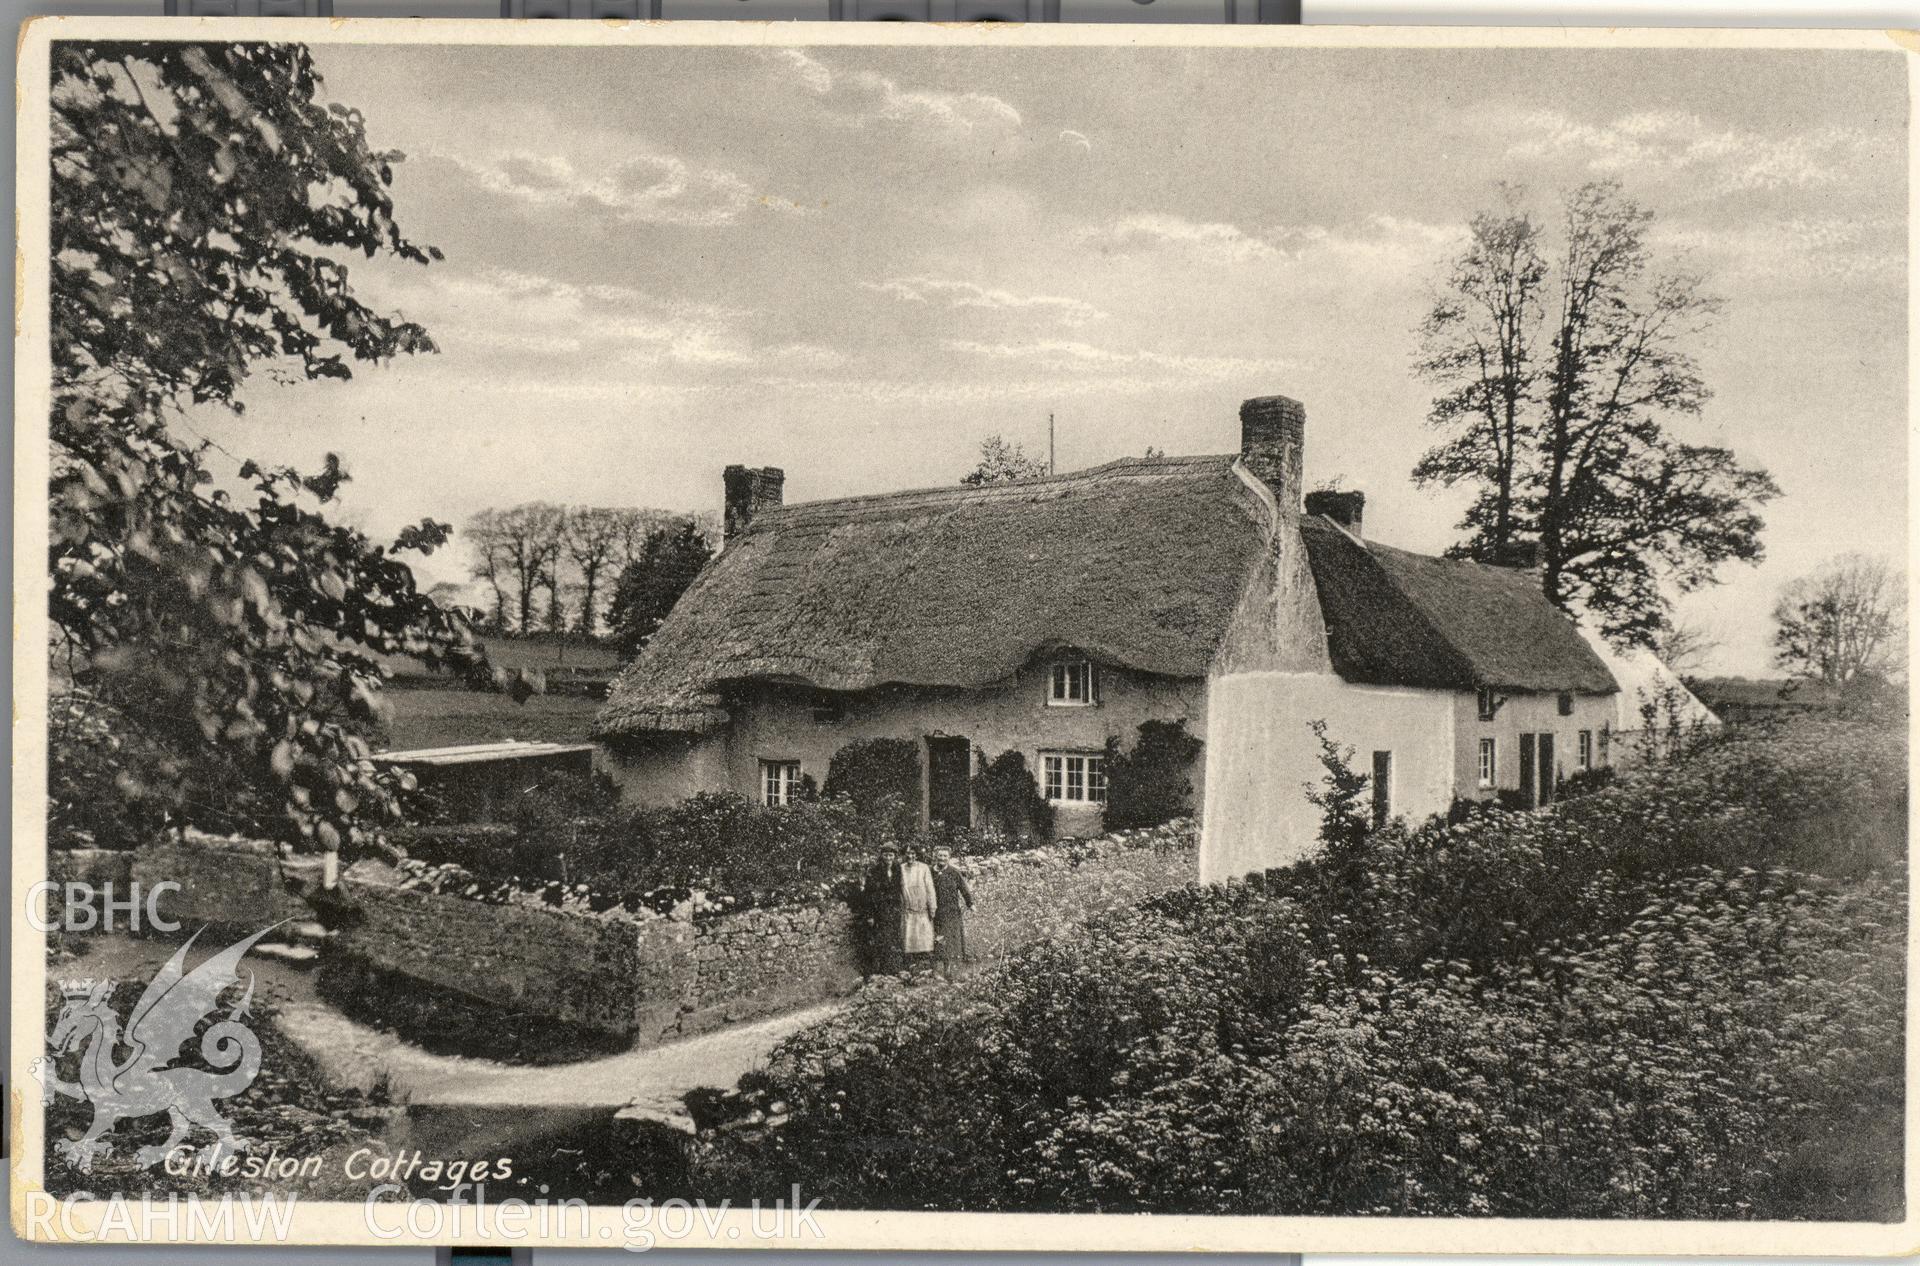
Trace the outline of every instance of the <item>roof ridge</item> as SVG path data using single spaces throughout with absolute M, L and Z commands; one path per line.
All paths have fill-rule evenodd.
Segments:
M 1444 553 L 1428 554 L 1363 537 L 1356 537 L 1341 528 L 1342 533 L 1371 552 L 1389 552 L 1434 563 L 1474 569 L 1507 581 L 1522 580 L 1531 569 L 1474 559 L 1450 557 Z M 1341 526 L 1329 519 L 1328 523 L 1337 528 Z
M 1181 468 L 1198 468 L 1217 464 L 1223 469 L 1239 458 L 1237 453 L 1146 457 L 1123 457 L 1077 471 L 975 485 L 938 485 L 792 503 L 764 509 L 750 522 L 749 531 L 763 524 L 774 524 L 799 512 L 884 505 L 890 502 L 937 496 L 947 500 L 978 497 L 999 498 L 1024 490 L 1083 481 L 1102 474 L 1116 474 L 1133 468 L 1144 474 Z

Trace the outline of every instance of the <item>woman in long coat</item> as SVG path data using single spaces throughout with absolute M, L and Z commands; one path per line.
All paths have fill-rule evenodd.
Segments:
M 944 975 L 951 978 L 968 956 L 966 937 L 966 916 L 975 903 L 966 875 L 952 862 L 951 850 L 943 847 L 934 851 L 933 876 L 936 893 L 936 911 L 934 921 L 936 967 Z
M 932 873 L 926 863 L 916 857 L 901 866 L 901 909 L 903 946 L 909 965 L 922 970 L 935 947 L 934 920 L 937 908 L 937 895 Z

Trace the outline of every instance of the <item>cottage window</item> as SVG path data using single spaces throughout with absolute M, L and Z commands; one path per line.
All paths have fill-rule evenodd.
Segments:
M 1094 663 L 1082 660 L 1059 663 L 1052 666 L 1048 702 L 1050 706 L 1087 706 L 1096 702 L 1097 678 Z
M 1104 756 L 1066 753 L 1041 753 L 1044 798 L 1051 802 L 1074 804 L 1104 804 L 1107 797 L 1107 782 Z
M 1578 732 L 1577 752 L 1577 763 L 1580 770 L 1589 770 L 1593 768 L 1593 732 L 1589 730 L 1582 730 Z
M 1477 692 L 1477 704 L 1478 716 L 1481 721 L 1493 721 L 1498 703 L 1494 690 L 1489 687 L 1480 687 Z
M 1371 799 L 1372 823 L 1376 828 L 1382 826 L 1392 817 L 1392 751 L 1373 751 L 1372 757 Z
M 1558 713 L 1562 716 L 1573 715 L 1573 695 L 1568 692 L 1561 692 L 1557 699 Z
M 771 807 L 786 806 L 797 802 L 801 776 L 799 762 L 761 760 L 763 803 Z
M 1492 788 L 1496 785 L 1497 765 L 1497 750 L 1496 739 L 1489 737 L 1480 739 L 1478 751 L 1478 785 L 1482 788 Z

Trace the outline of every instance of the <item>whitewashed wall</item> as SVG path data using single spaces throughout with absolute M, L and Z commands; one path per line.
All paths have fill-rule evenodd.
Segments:
M 1331 737 L 1356 749 L 1354 768 L 1367 773 L 1373 750 L 1393 752 L 1393 812 L 1416 819 L 1447 809 L 1454 787 L 1454 701 L 1450 692 L 1356 686 L 1330 674 L 1262 673 L 1233 674 L 1212 680 L 1207 712 L 1205 796 L 1200 857 L 1201 882 L 1213 882 L 1296 861 L 1318 847 L 1318 811 L 1306 798 L 1306 784 L 1318 784 L 1324 773 L 1309 721 L 1325 719 Z

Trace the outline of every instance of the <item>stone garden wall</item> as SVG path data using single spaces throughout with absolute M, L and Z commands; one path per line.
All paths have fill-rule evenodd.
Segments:
M 695 921 L 685 907 L 667 915 L 611 910 L 599 913 L 546 906 L 535 896 L 495 903 L 409 886 L 403 873 L 365 861 L 349 870 L 344 883 L 363 917 L 338 946 L 371 967 L 527 1016 L 546 1017 L 626 1037 L 639 1047 L 817 1003 L 849 992 L 861 979 L 851 912 L 839 901 L 754 909 Z M 979 960 L 991 959 L 1093 914 L 1195 881 L 1198 850 L 1190 821 L 1146 831 L 965 860 L 977 905 L 969 924 L 970 949 Z
M 180 884 L 180 891 L 163 894 L 156 903 L 163 917 L 183 923 L 185 932 L 207 923 L 252 932 L 284 920 L 311 919 L 311 909 L 286 886 L 277 847 L 266 842 L 193 835 L 179 840 L 159 842 L 135 850 L 131 878 L 144 889 L 168 879 Z
M 126 897 L 134 884 L 144 891 L 167 880 L 180 886 L 159 895 L 154 906 L 162 920 L 181 922 L 183 933 L 208 925 L 250 933 L 284 920 L 300 921 L 314 917 L 289 880 L 276 846 L 266 842 L 188 832 L 184 837 L 170 837 L 132 851 L 100 849 L 54 849 L 48 854 L 49 878 L 62 882 L 86 882 L 98 888 L 111 882 L 116 900 Z
M 600 915 L 559 910 L 534 902 L 482 903 L 457 895 L 407 887 L 401 873 L 376 861 L 364 861 L 349 869 L 342 881 L 361 918 L 341 938 L 339 948 L 371 966 L 433 988 L 451 991 L 515 1014 L 542 1017 L 608 1033 L 642 1036 L 670 1028 L 680 1013 L 692 969 L 693 925 L 665 916 L 633 916 L 617 909 Z

